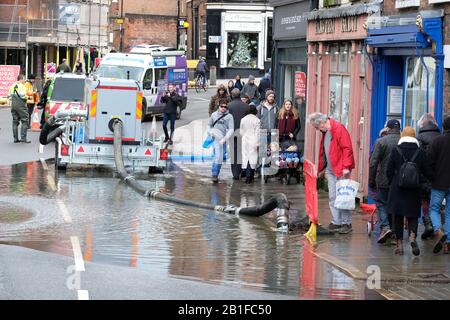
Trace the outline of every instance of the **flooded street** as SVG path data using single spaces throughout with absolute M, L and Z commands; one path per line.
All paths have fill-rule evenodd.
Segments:
M 301 298 L 338 299 L 363 299 L 367 297 L 365 282 L 354 280 L 330 265 L 317 258 L 301 233 L 281 233 L 276 231 L 271 220 L 265 217 L 256 218 L 232 215 L 176 205 L 144 198 L 122 183 L 111 169 L 69 169 L 58 173 L 52 186 L 53 167 L 50 162 L 46 172 L 40 162 L 29 162 L 0 168 L 0 243 L 25 247 L 72 257 L 71 236 L 78 236 L 84 261 L 139 269 L 156 275 L 183 278 L 202 282 L 229 285 L 259 291 L 283 294 Z M 275 182 L 262 186 L 258 184 L 247 186 L 242 182 L 225 181 L 215 186 L 201 179 L 194 179 L 184 175 L 174 164 L 168 173 L 149 176 L 144 172 L 137 174 L 138 179 L 148 188 L 159 190 L 177 197 L 206 203 L 250 206 L 262 202 L 271 194 L 285 190 L 293 204 L 294 210 L 300 210 L 301 189 L 299 185 L 286 186 Z

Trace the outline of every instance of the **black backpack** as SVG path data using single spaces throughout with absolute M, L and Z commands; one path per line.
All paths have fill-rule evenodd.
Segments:
M 402 188 L 408 189 L 419 188 L 420 186 L 420 171 L 417 164 L 414 162 L 416 158 L 420 152 L 420 148 L 417 149 L 414 154 L 410 160 L 406 159 L 401 149 L 398 146 L 397 149 L 402 157 L 404 161 L 400 168 L 399 175 L 398 186 Z

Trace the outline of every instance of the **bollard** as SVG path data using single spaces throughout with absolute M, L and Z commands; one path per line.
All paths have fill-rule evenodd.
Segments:
M 210 85 L 216 85 L 217 75 L 217 71 L 216 66 L 211 66 L 210 69 Z

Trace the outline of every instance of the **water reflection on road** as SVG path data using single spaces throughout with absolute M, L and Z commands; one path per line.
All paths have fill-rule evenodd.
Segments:
M 175 205 L 144 198 L 119 181 L 112 170 L 81 169 L 72 170 L 56 175 L 56 192 L 49 182 L 48 174 L 53 175 L 53 168 L 45 172 L 38 161 L 10 166 L 0 167 L 0 242 L 71 256 L 72 252 L 70 236 L 79 236 L 85 261 L 137 268 L 159 274 L 243 287 L 310 298 L 341 299 L 364 299 L 367 295 L 362 282 L 356 282 L 328 264 L 316 258 L 313 250 L 300 234 L 284 234 L 275 232 L 269 219 L 242 217 Z M 137 175 L 147 187 L 199 202 L 230 203 L 249 206 L 260 202 L 271 194 L 289 189 L 291 194 L 301 193 L 300 186 L 286 186 L 274 183 L 261 189 L 259 185 L 247 186 L 241 182 L 222 183 L 216 186 L 186 177 L 175 167 L 170 173 L 148 177 L 144 172 Z M 70 223 L 64 215 L 64 211 L 70 216 Z M 298 209 L 302 203 L 296 203 Z

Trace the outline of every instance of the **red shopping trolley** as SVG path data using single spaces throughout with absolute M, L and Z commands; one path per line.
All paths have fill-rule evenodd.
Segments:
M 375 215 L 377 209 L 375 204 L 360 203 L 360 208 L 363 212 L 368 214 L 369 216 L 363 220 L 367 221 L 367 230 L 368 236 L 371 236 L 372 232 L 374 229 L 375 225 L 377 222 Z

